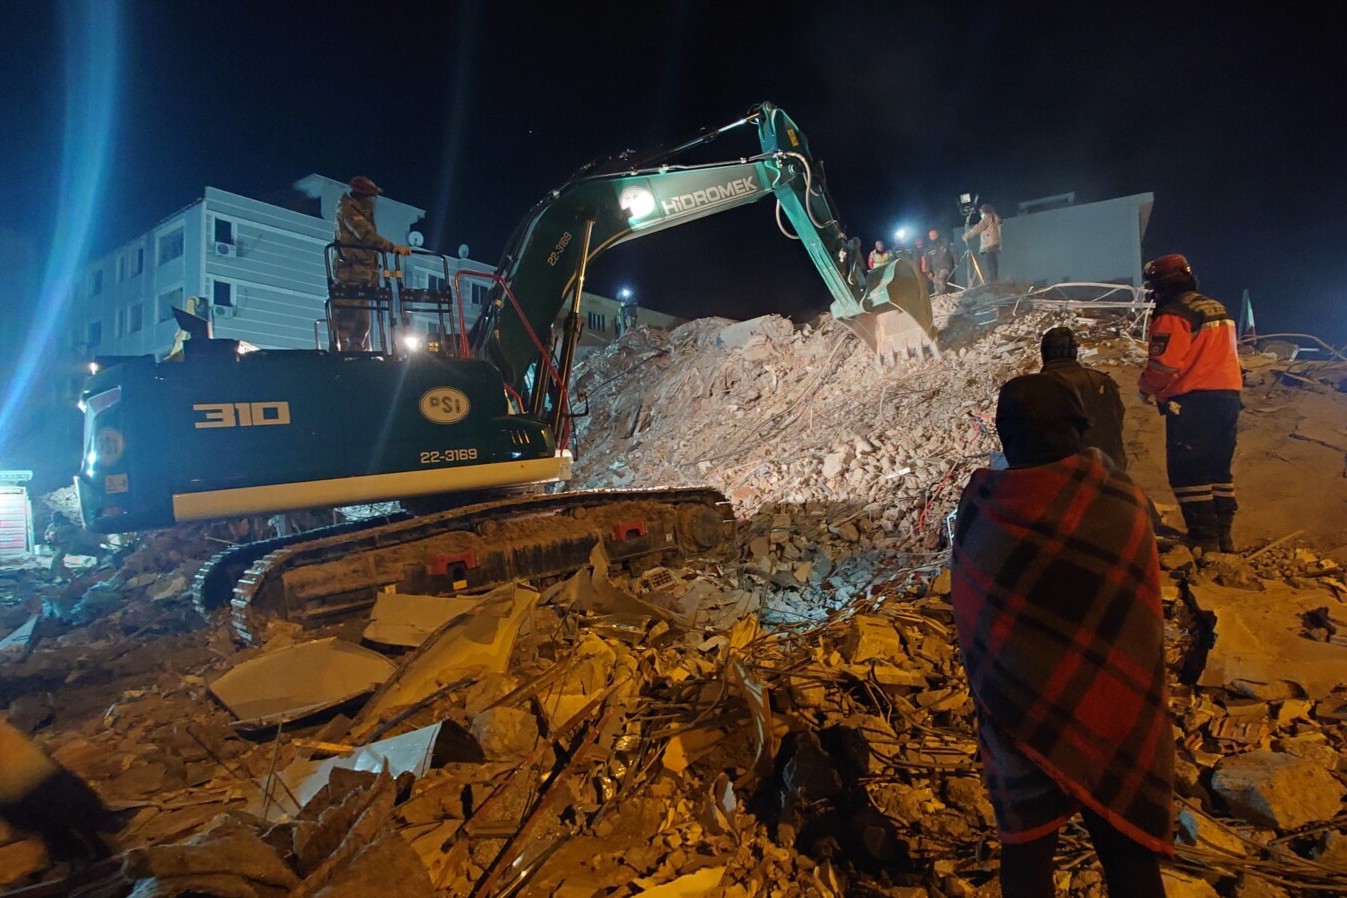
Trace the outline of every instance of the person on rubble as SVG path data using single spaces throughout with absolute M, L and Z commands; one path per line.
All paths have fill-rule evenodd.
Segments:
M 918 236 L 914 238 L 913 245 L 910 251 L 913 264 L 922 279 L 926 284 L 929 291 L 931 281 L 930 274 L 928 270 L 925 255 L 925 245 L 922 237 Z
M 379 283 L 379 251 L 390 252 L 405 256 L 411 253 L 411 247 L 396 244 L 379 234 L 375 222 L 375 201 L 382 191 L 369 177 L 357 176 L 349 181 L 349 191 L 339 199 L 335 223 L 335 240 L 338 245 L 335 277 L 341 284 L 374 287 Z M 371 316 L 367 300 L 339 299 L 332 300 L 334 323 L 334 351 L 368 351 Z
M 67 556 L 82 556 L 101 557 L 107 550 L 101 538 L 89 532 L 75 519 L 63 512 L 55 511 L 43 534 L 43 542 L 52 548 L 52 559 L 49 569 L 54 576 L 69 580 L 74 579 L 74 574 L 66 563 Z
M 1185 256 L 1171 253 L 1148 262 L 1143 269 L 1145 286 L 1156 305 L 1149 331 L 1148 361 L 1138 380 L 1141 401 L 1155 404 L 1165 419 L 1167 477 L 1181 509 L 1190 544 L 1205 551 L 1235 552 L 1232 529 L 1237 506 L 1231 469 L 1235 446 L 1243 380 L 1237 353 L 1235 322 L 1220 302 L 1197 292 L 1197 281 Z
M 1105 373 L 1082 365 L 1078 360 L 1078 348 L 1074 332 L 1068 327 L 1061 326 L 1050 329 L 1042 335 L 1040 346 L 1043 373 L 1059 378 L 1074 390 L 1081 401 L 1089 421 L 1084 437 L 1084 446 L 1100 449 L 1116 467 L 1124 471 L 1128 468 L 1123 443 L 1123 418 L 1125 412 L 1119 388 L 1114 380 Z
M 883 240 L 876 240 L 874 244 L 874 248 L 868 255 L 867 262 L 869 270 L 874 270 L 888 263 L 892 260 L 892 254 L 887 250 Z
M 979 253 L 983 260 L 981 268 L 984 283 L 989 284 L 997 282 L 999 275 L 999 253 L 1001 249 L 1001 218 L 991 204 L 983 204 L 980 208 L 981 217 L 978 224 L 967 230 L 963 235 L 965 242 L 979 236 Z
M 109 809 L 87 783 L 48 756 L 12 725 L 0 717 L 0 820 L 15 828 L 41 836 L 51 857 L 56 860 L 99 859 L 113 853 L 112 837 L 123 827 L 123 821 Z
M 1159 563 L 1145 497 L 1125 473 L 1110 464 L 1099 450 L 1083 448 L 1088 418 L 1078 395 L 1063 379 L 1039 372 L 1012 379 L 1000 391 L 995 419 L 1009 468 L 976 470 L 962 496 L 956 517 L 951 566 L 954 622 L 977 714 L 980 760 L 1002 843 L 1000 879 L 1003 898 L 1044 898 L 1055 895 L 1053 858 L 1061 825 L 1079 812 L 1098 854 L 1109 898 L 1153 898 L 1164 894 L 1158 861 L 1171 854 L 1174 746 L 1167 703 Z
M 938 229 L 933 228 L 928 231 L 929 241 L 925 252 L 926 270 L 931 279 L 933 295 L 940 295 L 948 292 L 948 282 L 954 267 L 954 257 L 948 241 L 943 237 Z

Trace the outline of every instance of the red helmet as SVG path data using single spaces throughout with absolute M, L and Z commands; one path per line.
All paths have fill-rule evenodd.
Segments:
M 1196 288 L 1196 280 L 1191 267 L 1186 257 L 1180 254 L 1169 254 L 1157 258 L 1144 265 L 1143 274 L 1145 283 L 1148 288 L 1162 292 L 1167 290 Z
M 382 193 L 382 189 L 369 178 L 365 176 L 358 176 L 351 179 L 349 183 L 350 192 L 354 195 L 359 196 L 368 196 L 377 195 Z

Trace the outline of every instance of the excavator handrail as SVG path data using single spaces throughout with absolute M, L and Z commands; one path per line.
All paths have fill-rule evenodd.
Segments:
M 539 358 L 545 361 L 552 380 L 559 385 L 559 403 L 564 412 L 563 416 L 567 423 L 561 433 L 557 435 L 557 447 L 564 447 L 569 440 L 570 435 L 569 414 L 570 405 L 567 385 L 561 382 L 561 376 L 552 358 L 551 352 L 546 349 L 528 319 L 507 280 L 500 274 L 460 269 L 455 275 L 455 292 L 459 294 L 461 301 L 460 279 L 464 277 L 473 277 L 494 282 L 501 288 L 503 294 L 509 301 L 538 353 Z M 519 399 L 522 409 L 523 401 L 517 392 L 512 390 Z

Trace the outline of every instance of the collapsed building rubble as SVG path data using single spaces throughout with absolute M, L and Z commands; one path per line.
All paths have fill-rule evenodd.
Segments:
M 637 329 L 592 360 L 580 374 L 592 411 L 581 432 L 580 486 L 716 485 L 732 499 L 742 521 L 740 559 L 625 572 L 597 550 L 585 569 L 553 583 L 515 584 L 475 597 L 380 594 L 371 620 L 310 631 L 275 622 L 260 648 L 239 649 L 222 623 L 202 624 L 187 595 L 194 569 L 232 534 L 202 527 L 152 534 L 66 573 L 27 569 L 1 575 L 0 637 L 28 630 L 0 653 L 0 700 L 5 714 L 129 818 L 115 866 L 96 869 L 104 895 L 365 895 L 393 880 L 408 895 L 497 896 L 975 896 L 995 888 L 995 824 L 976 770 L 973 711 L 953 637 L 945 562 L 946 521 L 968 472 L 998 448 L 990 422 L 998 383 L 1035 365 L 1046 314 L 1017 317 L 937 359 L 879 371 L 834 324 L 797 330 L 781 319 L 694 322 L 669 336 Z M 1338 894 L 1347 871 L 1347 811 L 1343 806 L 1347 708 L 1342 574 L 1334 555 L 1298 537 L 1235 555 L 1198 559 L 1165 545 L 1166 599 L 1179 770 L 1179 857 L 1166 879 L 1172 895 Z M 0 886 L 58 887 L 70 870 L 23 833 L 0 830 Z M 1068 895 L 1104 894 L 1084 833 L 1067 828 L 1059 884 Z M 1127 380 L 1143 352 L 1110 321 L 1079 321 L 1096 336 L 1092 360 Z M 1299 401 L 1270 363 L 1255 403 L 1284 410 L 1253 418 L 1262 427 Z M 345 674 L 305 653 L 357 661 Z M 1308 389 L 1318 403 L 1343 397 Z M 1325 550 L 1338 535 L 1314 534 Z

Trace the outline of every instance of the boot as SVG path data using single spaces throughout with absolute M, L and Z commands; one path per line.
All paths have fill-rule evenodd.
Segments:
M 1221 551 L 1221 546 L 1217 520 L 1213 502 L 1181 502 L 1180 507 L 1188 531 L 1187 542 L 1191 548 L 1200 548 L 1203 554 Z
M 1234 553 L 1238 551 L 1232 536 L 1233 515 L 1218 515 L 1216 532 L 1220 551 L 1224 553 Z

